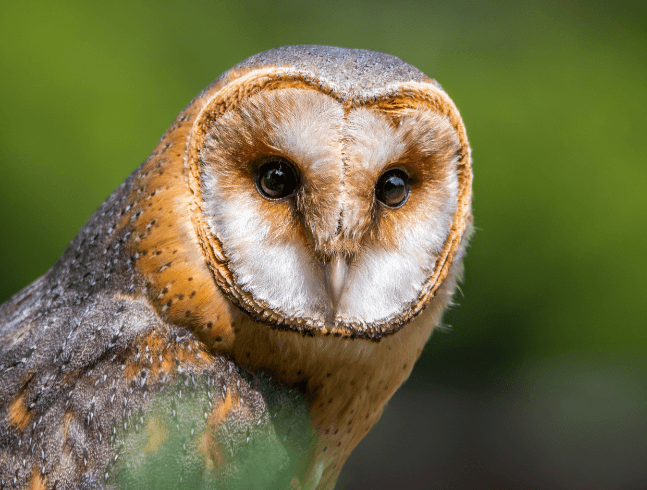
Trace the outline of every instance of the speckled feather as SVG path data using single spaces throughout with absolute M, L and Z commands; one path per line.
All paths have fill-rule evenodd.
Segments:
M 407 377 L 454 290 L 471 226 L 471 154 L 459 112 L 437 83 L 394 56 L 369 51 L 315 46 L 292 46 L 255 55 L 229 70 L 197 96 L 168 129 L 149 158 L 116 190 L 85 225 L 56 264 L 44 276 L 0 306 L 0 488 L 211 488 L 332 488 L 347 456 L 379 417 L 386 402 Z M 406 310 L 385 324 L 323 323 L 295 317 L 287 318 L 241 286 L 221 240 L 209 225 L 201 168 L 208 164 L 203 149 L 215 120 L 260 92 L 287 90 L 313 90 L 339 102 L 347 113 L 352 107 L 368 107 L 395 119 L 419 106 L 435 113 L 452 134 L 443 157 L 457 169 L 457 201 L 450 229 L 426 284 Z
M 102 206 L 75 239 L 55 266 L 48 273 L 0 307 L 1 332 L 0 343 L 0 399 L 2 403 L 0 430 L 0 488 L 147 488 L 158 477 L 156 488 L 174 488 L 196 480 L 217 485 L 225 474 L 228 488 L 249 488 L 244 478 L 227 466 L 234 458 L 230 448 L 254 443 L 250 437 L 261 440 L 264 455 L 271 449 L 273 467 L 255 476 L 286 487 L 302 465 L 296 448 L 306 452 L 310 428 L 304 398 L 299 392 L 269 384 L 266 380 L 241 372 L 235 364 L 218 353 L 208 353 L 192 332 L 164 321 L 149 304 L 145 280 L 135 270 L 133 257 L 123 251 L 131 234 L 124 229 L 117 231 L 119 220 L 134 179 L 130 177 Z M 173 442 L 173 432 L 194 450 L 168 455 L 164 444 Z M 237 422 L 239 435 L 230 426 L 229 433 L 216 435 L 214 427 L 228 418 Z M 153 463 L 164 463 L 161 468 L 137 463 L 137 456 L 159 452 Z M 285 406 L 292 408 L 280 427 L 271 419 Z M 171 463 L 188 470 L 184 477 L 162 468 Z M 225 446 L 215 467 L 213 445 Z M 186 405 L 197 396 L 201 403 L 187 411 Z M 143 440 L 133 440 L 141 431 Z M 191 466 L 199 468 L 192 475 Z

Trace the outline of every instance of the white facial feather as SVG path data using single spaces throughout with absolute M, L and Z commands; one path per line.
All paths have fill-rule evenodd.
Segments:
M 388 246 L 376 241 L 366 241 L 362 252 L 351 265 L 345 289 L 342 295 L 337 314 L 338 320 L 360 324 L 382 324 L 408 307 L 416 300 L 425 281 L 432 273 L 439 253 L 449 232 L 456 207 L 458 184 L 456 173 L 452 172 L 443 184 L 444 192 L 436 198 L 440 200 L 434 212 L 403 217 L 393 236 L 395 243 Z M 358 167 L 354 171 L 367 172 L 378 177 L 389 165 L 399 161 L 408 150 L 407 141 L 404 135 L 412 130 L 412 125 L 418 124 L 449 123 L 438 119 L 434 113 L 428 113 L 426 121 L 419 118 L 404 118 L 398 127 L 394 127 L 385 117 L 362 107 L 348 116 L 346 137 L 348 141 L 347 151 L 352 156 L 352 163 Z M 423 152 L 433 154 L 434 142 L 421 138 Z M 448 164 L 455 168 L 455 159 Z M 352 227 L 352 222 L 344 224 Z
M 264 218 L 255 200 L 243 197 L 235 201 L 219 196 L 218 191 L 221 187 L 218 173 L 204 173 L 204 189 L 208 191 L 205 196 L 211 204 L 208 210 L 212 232 L 221 239 L 235 275 L 236 281 L 244 291 L 251 293 L 257 299 L 267 303 L 270 307 L 284 311 L 292 317 L 309 318 L 322 321 L 322 311 L 326 303 L 325 292 L 321 267 L 301 244 L 274 236 L 270 232 L 271 226 Z

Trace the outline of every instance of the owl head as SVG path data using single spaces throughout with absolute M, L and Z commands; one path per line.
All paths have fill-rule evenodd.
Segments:
M 296 46 L 272 50 L 255 56 L 232 68 L 200 95 L 201 107 L 190 130 L 185 164 L 199 214 L 196 221 L 203 248 L 208 251 L 215 280 L 232 301 L 256 319 L 276 327 L 307 332 L 377 339 L 396 331 L 425 308 L 449 272 L 471 217 L 471 178 L 470 149 L 459 111 L 440 86 L 415 68 L 390 55 L 370 51 L 310 46 Z

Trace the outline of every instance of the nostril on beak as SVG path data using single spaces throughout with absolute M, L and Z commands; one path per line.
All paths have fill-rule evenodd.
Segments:
M 345 284 L 349 268 L 349 264 L 346 258 L 340 255 L 336 255 L 328 261 L 323 264 L 324 271 L 327 289 L 332 303 L 333 309 L 336 310 Z

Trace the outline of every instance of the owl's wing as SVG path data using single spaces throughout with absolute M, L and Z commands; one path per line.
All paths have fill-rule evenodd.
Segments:
M 240 371 L 232 361 L 209 354 L 192 333 L 161 320 L 146 301 L 120 296 L 110 298 L 98 296 L 81 310 L 63 305 L 57 315 L 18 322 L 6 318 L 0 333 L 4 341 L 0 358 L 0 488 L 98 488 L 133 489 L 160 488 L 296 488 L 312 435 L 306 402 L 296 391 L 278 387 L 268 379 Z

